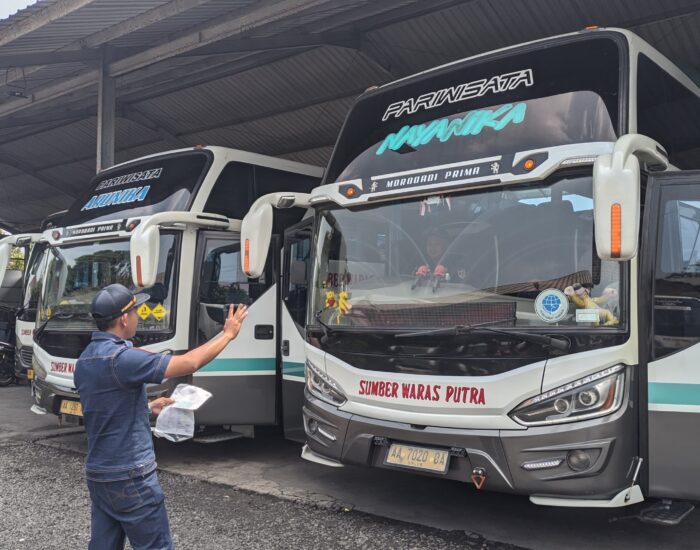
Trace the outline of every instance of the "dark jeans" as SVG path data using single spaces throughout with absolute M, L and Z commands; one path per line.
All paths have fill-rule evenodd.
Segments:
M 123 550 L 126 536 L 135 550 L 169 550 L 174 548 L 170 533 L 163 492 L 160 486 L 156 471 L 144 476 L 121 481 L 103 482 L 87 481 L 92 503 L 91 516 L 91 533 L 90 550 Z

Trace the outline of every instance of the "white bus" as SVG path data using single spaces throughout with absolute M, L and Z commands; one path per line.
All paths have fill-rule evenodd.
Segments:
M 252 278 L 263 271 L 272 207 L 309 205 L 314 213 L 298 232 L 287 233 L 289 243 L 305 242 L 311 252 L 306 327 L 305 458 L 329 466 L 355 465 L 404 470 L 474 483 L 476 488 L 529 495 L 536 504 L 610 508 L 639 502 L 646 497 L 700 498 L 700 246 L 700 173 L 680 171 L 700 167 L 700 88 L 672 63 L 640 38 L 624 30 L 594 29 L 525 44 L 458 61 L 368 91 L 357 100 L 344 122 L 322 184 L 307 195 L 290 193 L 261 198 L 243 221 L 244 269 Z
M 42 233 L 13 236 L 17 247 L 25 243 L 31 243 L 31 247 L 25 245 L 25 251 L 26 260 L 23 279 L 21 300 L 16 311 L 15 334 L 15 376 L 21 381 L 33 379 L 32 361 L 33 355 L 33 331 L 35 327 L 38 299 L 41 291 L 43 276 L 45 269 L 47 243 L 42 238 Z M 42 222 L 41 229 L 43 231 L 56 225 L 66 211 L 60 211 L 48 217 Z
M 187 379 L 169 381 L 162 387 L 151 387 L 151 395 L 162 394 L 184 380 L 209 390 L 214 396 L 195 414 L 199 440 L 206 441 L 253 435 L 254 426 L 284 423 L 289 437 L 304 437 L 301 421 L 302 377 L 282 399 L 280 319 L 277 279 L 281 245 L 276 240 L 271 247 L 268 268 L 259 277 L 249 278 L 240 269 L 240 221 L 256 198 L 281 188 L 308 192 L 320 182 L 321 168 L 221 147 L 199 147 L 143 157 L 100 172 L 93 180 L 84 194 L 62 218 L 61 226 L 44 231 L 47 248 L 34 337 L 33 370 L 34 411 L 53 413 L 68 422 L 79 423 L 82 413 L 73 378 L 76 361 L 96 328 L 89 311 L 95 292 L 116 281 L 136 290 L 148 292 L 152 299 L 138 309 L 141 318 L 134 344 L 153 351 L 179 354 L 210 339 L 222 329 L 226 304 L 249 304 L 249 316 L 238 338 L 218 358 Z M 296 208 L 272 230 L 279 234 L 285 225 L 297 222 L 304 212 Z M 283 407 L 294 414 L 283 419 Z M 296 399 L 296 408 L 287 405 Z

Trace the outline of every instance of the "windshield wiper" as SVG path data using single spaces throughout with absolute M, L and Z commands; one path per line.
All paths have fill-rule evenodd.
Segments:
M 489 326 L 495 324 L 507 321 L 513 320 L 513 318 L 499 320 L 470 325 L 457 325 L 445 328 L 396 334 L 394 338 L 406 338 L 418 336 L 433 335 L 455 335 L 468 334 L 475 330 L 482 330 L 514 337 L 524 341 L 544 345 L 562 351 L 568 351 L 572 343 L 567 339 L 551 337 L 546 335 L 515 331 L 494 328 Z
M 58 311 L 54 313 L 45 320 L 34 332 L 33 337 L 35 341 L 43 332 L 51 321 L 58 318 L 63 319 L 68 319 L 72 318 L 75 314 Z
M 515 321 L 514 317 L 507 318 L 475 324 L 467 325 L 456 325 L 451 327 L 447 327 L 435 329 L 431 329 L 412 332 L 395 334 L 394 338 L 408 338 L 416 336 L 433 335 L 454 335 L 465 334 L 474 329 L 510 321 Z
M 335 331 L 335 330 L 321 319 L 321 316 L 325 309 L 320 309 L 322 310 L 317 311 L 314 316 L 317 321 L 322 328 L 324 333 L 324 338 L 326 338 Z

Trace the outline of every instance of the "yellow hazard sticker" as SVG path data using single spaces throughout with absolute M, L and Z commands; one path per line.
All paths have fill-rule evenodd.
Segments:
M 151 312 L 153 316 L 157 321 L 161 321 L 166 314 L 167 314 L 167 310 L 164 308 L 162 304 L 158 304 Z
M 146 304 L 143 304 L 138 308 L 137 313 L 141 319 L 145 321 L 152 313 L 152 311 L 150 307 Z

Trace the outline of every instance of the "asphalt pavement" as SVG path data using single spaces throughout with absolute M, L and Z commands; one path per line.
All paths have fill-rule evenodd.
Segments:
M 524 497 L 477 491 L 470 485 L 402 472 L 360 468 L 326 468 L 300 459 L 300 445 L 284 440 L 275 429 L 258 430 L 255 438 L 208 444 L 156 442 L 156 451 L 174 534 L 178 537 L 180 548 L 330 548 L 449 548 L 453 547 L 500 548 L 521 547 L 543 549 L 577 548 L 694 549 L 700 547 L 700 512 L 694 511 L 679 527 L 665 527 L 641 523 L 633 516 L 647 504 L 610 511 L 537 507 Z M 81 430 L 58 428 L 55 417 L 39 417 L 27 411 L 31 403 L 27 387 L 0 388 L 0 505 L 6 511 L 10 503 L 25 502 L 3 522 L 13 527 L 0 531 L 0 548 L 66 548 L 66 536 L 80 548 L 87 541 L 88 523 L 87 495 L 82 480 L 82 464 L 87 441 Z M 20 538 L 34 536 L 30 546 L 16 546 Z M 49 522 L 35 511 L 48 510 Z

